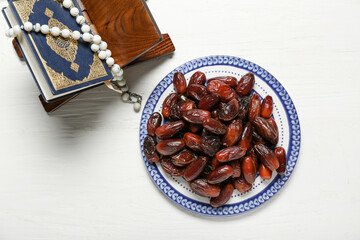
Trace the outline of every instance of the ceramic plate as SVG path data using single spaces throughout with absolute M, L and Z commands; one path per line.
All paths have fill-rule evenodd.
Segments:
M 185 63 L 172 71 L 161 80 L 150 95 L 145 106 L 141 117 L 140 130 L 140 145 L 143 159 L 150 177 L 156 185 L 170 200 L 184 208 L 196 213 L 205 215 L 222 216 L 227 216 L 240 214 L 255 209 L 271 199 L 284 185 L 288 180 L 294 169 L 299 155 L 301 134 L 298 116 L 294 105 L 290 97 L 287 92 L 277 79 L 264 69 L 256 64 L 246 60 L 237 57 L 227 56 L 210 56 L 193 60 Z M 253 92 L 258 93 L 262 98 L 268 95 L 272 95 L 274 104 L 273 115 L 278 125 L 279 131 L 279 141 L 278 146 L 282 146 L 287 152 L 287 166 L 285 174 L 281 176 L 274 172 L 271 180 L 262 180 L 260 176 L 257 177 L 251 190 L 246 193 L 242 194 L 235 189 L 233 194 L 227 204 L 221 207 L 215 208 L 209 204 L 209 198 L 199 196 L 190 189 L 188 184 L 182 177 L 172 177 L 165 173 L 159 165 L 147 161 L 142 150 L 143 142 L 147 134 L 146 126 L 148 119 L 153 112 L 161 112 L 162 102 L 169 93 L 174 92 L 172 81 L 174 73 L 178 71 L 183 72 L 188 82 L 193 73 L 197 71 L 201 71 L 205 73 L 207 78 L 226 75 L 235 76 L 238 80 L 245 74 L 251 71 L 255 74 L 255 84 Z

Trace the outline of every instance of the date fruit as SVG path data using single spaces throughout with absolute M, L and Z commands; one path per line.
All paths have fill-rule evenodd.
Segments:
M 160 113 L 156 112 L 154 112 L 149 118 L 147 124 L 147 130 L 149 135 L 151 136 L 155 136 L 155 130 L 160 126 L 162 121 L 162 117 Z
M 248 121 L 245 125 L 243 133 L 242 133 L 240 141 L 238 145 L 242 147 L 247 151 L 249 148 L 251 144 L 252 138 L 252 131 L 253 133 L 252 124 L 249 122 Z
M 164 156 L 170 156 L 178 152 L 184 148 L 185 146 L 185 144 L 183 140 L 181 139 L 167 139 L 169 140 L 164 140 L 160 142 L 156 145 L 156 148 L 157 152 Z
M 255 126 L 257 133 L 267 141 L 271 143 L 272 145 L 276 145 L 278 141 L 278 135 L 275 131 L 270 123 L 265 119 L 261 117 L 255 117 L 253 124 Z
M 265 166 L 264 164 L 260 164 L 259 169 L 259 174 L 262 179 L 266 180 L 270 180 L 272 176 L 272 171 Z
M 272 171 L 276 170 L 279 166 L 279 162 L 274 152 L 266 146 L 263 144 L 256 144 L 254 147 L 256 153 L 262 163 L 268 168 Z
M 160 164 L 164 171 L 172 176 L 183 176 L 184 172 L 184 168 L 182 167 L 175 166 L 170 160 L 170 158 L 166 157 L 164 157 L 160 159 Z
M 191 163 L 197 159 L 196 155 L 190 150 L 188 149 L 184 149 L 178 153 L 172 156 L 171 155 L 172 162 L 174 165 L 179 166 L 185 166 Z
M 238 178 L 234 178 L 233 180 L 233 184 L 236 189 L 241 193 L 244 193 L 250 190 L 252 186 L 252 184 L 248 183 L 244 178 L 243 176 L 242 176 Z
M 246 149 L 240 146 L 232 146 L 221 150 L 216 153 L 216 157 L 220 163 L 231 161 L 236 159 L 240 159 L 242 157 L 246 154 Z
M 222 108 L 221 109 L 219 113 L 219 118 L 224 121 L 228 121 L 232 120 L 238 115 L 239 111 L 239 104 L 237 99 L 235 98 L 234 98 L 231 100 Z
M 232 88 L 238 87 L 237 86 L 238 83 L 236 78 L 232 76 L 218 76 L 220 77 L 216 77 L 209 79 L 208 78 L 208 83 L 209 83 L 214 80 L 222 81 L 223 82 L 230 86 Z
M 206 77 L 204 73 L 199 71 L 198 71 L 194 73 L 191 77 L 189 81 L 189 86 L 193 84 L 204 85 L 205 85 L 206 79 Z
M 192 84 L 188 86 L 187 91 L 187 95 L 191 98 L 197 101 L 199 101 L 208 94 L 206 87 L 202 85 L 196 84 Z
M 279 167 L 277 168 L 277 172 L 280 174 L 284 174 L 286 169 L 286 161 L 287 163 L 285 149 L 281 147 L 276 147 L 278 148 L 275 148 L 274 152 L 279 162 Z
M 242 120 L 246 118 L 247 117 L 250 106 L 251 98 L 247 96 L 243 96 L 245 97 L 238 97 L 239 107 L 239 111 L 238 118 Z
M 242 172 L 245 179 L 248 183 L 252 184 L 255 180 L 257 171 L 255 162 L 254 161 L 251 157 L 247 156 L 247 158 L 246 156 L 242 162 Z
M 211 172 L 207 178 L 209 184 L 217 184 L 222 182 L 229 178 L 233 175 L 233 169 L 231 166 L 227 165 L 223 165 L 213 170 L 212 174 Z
M 188 133 L 185 133 L 183 139 L 187 147 L 188 147 L 197 152 L 202 152 L 202 149 L 201 144 L 202 140 L 200 136 L 190 132 L 186 132 Z
M 184 74 L 180 72 L 176 72 L 174 75 L 173 80 L 174 87 L 177 93 L 182 94 L 184 94 L 186 91 L 187 86 L 186 85 L 186 80 Z
M 201 140 L 201 145 L 203 152 L 209 156 L 213 157 L 220 148 L 221 146 L 221 140 L 219 136 L 210 132 L 205 129 L 204 129 L 203 133 L 201 137 L 202 141 Z
M 255 118 L 259 116 L 260 116 L 261 106 L 261 102 L 260 98 L 258 94 L 254 94 L 251 98 L 250 107 L 248 113 L 248 119 L 250 122 L 254 121 Z
M 198 108 L 206 110 L 209 110 L 213 108 L 219 103 L 220 99 L 220 95 L 215 93 L 210 94 L 206 95 L 205 96 L 201 98 L 200 102 L 198 104 Z
M 192 133 L 196 133 L 200 131 L 202 129 L 202 125 L 201 124 L 189 123 L 188 128 Z
M 192 190 L 199 195 L 206 197 L 215 197 L 219 196 L 220 192 L 220 187 L 217 185 L 212 184 L 208 183 L 206 179 L 197 179 L 189 183 L 189 185 Z
M 166 118 L 169 118 L 170 116 L 171 111 L 174 106 L 175 106 L 177 102 L 178 96 L 176 93 L 172 93 L 166 97 L 163 103 L 162 111 L 162 115 Z
M 203 120 L 203 127 L 209 131 L 216 134 L 225 134 L 227 130 L 227 126 L 220 121 L 209 117 Z
M 149 136 L 148 136 L 144 138 L 143 148 L 144 154 L 148 161 L 154 162 L 158 162 L 159 161 L 159 157 L 157 152 L 156 151 L 156 143 L 153 137 Z
M 185 127 L 185 122 L 181 120 L 173 122 L 171 122 L 161 126 L 157 128 L 155 132 L 157 137 L 160 139 L 168 139 L 174 136 L 175 135 Z
M 202 124 L 204 119 L 210 117 L 211 115 L 211 113 L 209 111 L 200 109 L 192 109 L 187 111 L 183 114 L 183 118 L 187 121 L 191 123 Z
M 268 117 L 269 119 L 271 115 L 273 110 L 273 100 L 271 96 L 268 95 L 263 99 L 261 107 L 261 111 L 260 116 L 267 119 Z
M 224 102 L 228 102 L 234 98 L 236 98 L 236 94 L 235 90 L 230 87 L 230 86 L 223 82 L 218 80 L 214 80 L 207 84 L 207 91 L 210 93 L 215 93 L 219 94 L 222 101 Z
M 234 171 L 231 177 L 234 178 L 240 177 L 241 175 L 241 164 L 240 160 L 233 160 L 235 161 L 231 161 L 230 164 Z
M 211 206 L 215 207 L 219 207 L 224 205 L 230 198 L 233 192 L 234 188 L 232 183 L 228 182 L 226 182 L 221 186 L 221 190 L 219 196 L 211 198 L 210 201 Z
M 253 73 L 250 72 L 246 74 L 240 79 L 238 84 L 236 88 L 236 92 L 241 96 L 244 96 L 249 95 L 253 87 L 255 82 L 255 78 Z
M 222 144 L 223 146 L 228 147 L 235 145 L 240 139 L 242 134 L 243 129 L 241 120 L 234 120 L 228 125 L 226 133 L 223 138 L 222 140 Z
M 208 158 L 204 156 L 200 156 L 197 160 L 194 161 L 186 167 L 184 173 L 184 177 L 186 181 L 191 181 L 198 177 L 201 174 L 205 167 L 208 161 Z

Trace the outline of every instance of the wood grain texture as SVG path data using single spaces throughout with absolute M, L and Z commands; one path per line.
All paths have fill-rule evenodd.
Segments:
M 12 42 L 14 49 L 16 53 L 19 58 L 23 58 L 23 56 L 18 44 L 16 40 L 14 39 L 13 38 Z
M 82 3 L 92 23 L 103 40 L 108 43 L 108 47 L 112 52 L 112 56 L 120 66 L 124 66 L 135 59 L 138 56 L 157 44 L 162 40 L 162 36 L 154 24 L 151 17 L 144 4 L 141 0 L 124 0 L 120 1 L 114 0 L 99 1 L 89 0 L 82 0 Z

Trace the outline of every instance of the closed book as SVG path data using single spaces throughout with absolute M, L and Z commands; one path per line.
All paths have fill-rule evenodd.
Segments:
M 29 34 L 23 30 L 20 37 L 16 38 L 22 52 L 39 88 L 44 99 L 48 102 L 88 88 L 99 84 L 112 78 L 112 74 L 107 64 L 98 57 L 97 53 L 92 52 L 89 43 L 71 38 L 65 39 L 61 37 L 55 37 L 50 34 L 45 35 L 40 32 L 31 31 Z M 62 1 L 52 0 L 8 0 L 9 6 L 3 12 L 10 26 L 21 25 L 26 22 L 37 23 L 41 25 L 47 24 L 50 28 L 57 27 L 61 30 L 67 28 L 70 32 L 77 31 L 81 32 L 81 26 L 77 24 L 75 18 L 70 15 L 69 11 L 62 6 Z M 73 1 L 74 6 L 79 8 L 77 2 Z

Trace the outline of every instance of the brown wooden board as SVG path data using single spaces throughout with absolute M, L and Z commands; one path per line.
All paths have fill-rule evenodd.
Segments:
M 118 65 L 123 66 L 131 62 L 162 41 L 162 36 L 145 3 L 141 0 L 105 0 L 101 1 L 95 0 L 81 0 L 83 8 L 82 11 L 86 11 L 86 12 L 91 23 L 102 38 L 102 39 L 108 43 L 108 47 L 112 52 L 112 56 Z

